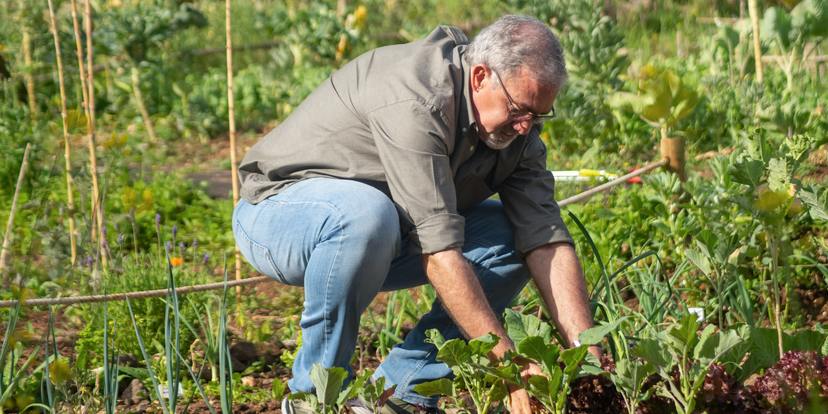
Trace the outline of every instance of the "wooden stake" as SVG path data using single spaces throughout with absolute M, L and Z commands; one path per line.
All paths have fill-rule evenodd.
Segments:
M 30 30 L 28 24 L 25 19 L 23 11 L 28 7 L 25 1 L 19 1 L 19 15 L 21 34 L 21 50 L 24 66 L 23 77 L 27 95 L 27 101 L 31 119 L 35 120 L 37 116 L 36 92 L 34 75 L 33 74 L 33 63 L 31 47 L 32 43 Z
M 48 0 L 48 4 L 50 20 L 50 28 L 53 36 L 54 42 L 61 103 L 61 116 L 63 132 L 64 145 L 65 173 L 67 192 L 67 210 L 71 256 L 71 264 L 75 266 L 77 255 L 77 249 L 75 233 L 74 210 L 74 200 L 71 170 L 71 159 L 70 144 L 67 120 L 66 101 L 65 87 L 61 51 L 55 15 L 52 0 Z
M 683 138 L 676 138 L 662 137 L 660 144 L 660 149 L 661 157 L 668 160 L 667 169 L 678 175 L 681 181 L 686 181 L 685 164 L 686 157 L 685 154 L 685 144 Z
M 762 61 L 761 42 L 760 35 L 759 14 L 757 2 L 756 0 L 748 0 L 748 7 L 752 25 L 755 64 L 756 72 L 756 80 L 760 85 L 763 84 L 763 70 Z
M 77 5 L 76 0 L 71 0 L 71 13 L 73 21 L 73 29 L 75 37 L 76 52 L 78 63 L 80 81 L 82 96 L 82 104 L 84 113 L 88 118 L 88 101 L 86 83 L 85 65 L 83 61 L 84 52 L 81 42 Z
M 95 110 L 94 87 L 94 70 L 86 70 L 87 104 L 88 144 L 90 155 L 90 171 L 92 179 L 92 198 L 91 203 L 93 216 L 97 225 L 99 254 L 103 268 L 107 269 L 107 259 L 106 242 L 104 236 L 104 227 L 103 210 L 98 181 L 97 164 L 95 142 Z M 84 23 L 86 39 L 86 46 L 87 68 L 93 68 L 93 45 L 92 38 L 93 30 L 92 21 L 91 0 L 86 0 L 84 12 Z
M 30 117 L 35 120 L 37 111 L 35 92 L 35 81 L 32 73 L 33 65 L 31 50 L 31 37 L 28 29 L 25 24 L 23 24 L 22 35 L 22 51 L 24 63 L 26 69 L 23 73 L 27 94 L 28 105 L 30 113 Z
M 3 277 L 4 282 L 3 286 L 8 288 L 9 281 L 5 274 L 10 246 L 11 240 L 11 233 L 13 226 L 14 218 L 16 213 L 20 190 L 25 176 L 28 165 L 28 158 L 30 150 L 30 143 L 27 143 L 24 153 L 13 197 L 9 215 L 0 252 L 0 273 Z
M 239 199 L 239 188 L 236 149 L 236 135 L 234 105 L 234 85 L 233 81 L 231 23 L 231 0 L 225 0 L 226 22 L 226 54 L 227 76 L 228 112 L 231 168 L 231 177 L 234 207 Z M 237 245 L 235 247 L 235 280 L 241 280 L 241 261 L 240 252 Z M 237 297 L 241 296 L 241 288 L 237 285 L 236 290 Z

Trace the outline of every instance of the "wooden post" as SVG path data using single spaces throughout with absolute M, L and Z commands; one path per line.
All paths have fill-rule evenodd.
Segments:
M 685 144 L 683 138 L 676 138 L 662 137 L 660 143 L 660 151 L 662 158 L 667 159 L 669 164 L 665 165 L 667 169 L 678 175 L 681 181 L 686 181 L 685 164 L 686 159 L 685 150 Z
M 763 73 L 762 58 L 760 32 L 759 15 L 757 0 L 748 0 L 748 7 L 752 25 L 755 64 L 756 72 L 756 80 L 760 85 L 763 84 Z
M 10 248 L 12 230 L 18 202 L 20 189 L 22 185 L 28 166 L 28 158 L 30 150 L 30 143 L 27 143 L 25 148 L 21 165 L 13 197 L 9 215 L 0 252 L 0 275 L 3 275 L 3 286 L 8 287 L 9 281 L 5 274 L 7 264 L 7 260 Z
M 76 262 L 77 256 L 76 234 L 74 216 L 74 200 L 71 170 L 71 155 L 67 119 L 65 85 L 63 73 L 63 68 L 60 43 L 55 15 L 52 0 L 48 0 L 48 4 L 50 20 L 50 28 L 53 36 L 56 58 L 61 104 L 61 115 L 64 144 L 65 172 L 67 195 L 67 210 L 71 256 L 70 263 L 74 266 Z

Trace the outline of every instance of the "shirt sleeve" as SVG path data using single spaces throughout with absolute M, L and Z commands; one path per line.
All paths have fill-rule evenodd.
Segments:
M 554 198 L 555 183 L 553 174 L 546 169 L 546 148 L 535 131 L 529 135 L 520 161 L 515 170 L 499 187 L 498 191 L 507 216 L 514 228 L 516 248 L 524 254 L 545 244 L 564 242 L 575 245 L 560 215 L 560 209 Z
M 461 247 L 464 241 L 464 219 L 456 210 L 456 196 L 449 156 L 449 140 L 452 136 L 448 124 L 439 111 L 415 100 L 405 100 L 369 112 L 369 122 L 393 201 L 398 205 L 405 219 L 415 226 L 409 236 L 421 253 L 432 253 L 455 247 Z

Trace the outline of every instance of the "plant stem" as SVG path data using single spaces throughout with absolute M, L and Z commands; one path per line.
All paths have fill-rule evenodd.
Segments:
M 65 172 L 67 195 L 67 207 L 70 247 L 70 262 L 74 267 L 77 257 L 76 232 L 74 217 L 74 206 L 73 181 L 71 173 L 71 155 L 68 129 L 66 105 L 65 82 L 64 82 L 62 58 L 57 26 L 52 0 L 48 0 L 48 4 L 50 20 L 50 26 L 54 41 L 57 68 L 61 103 L 61 116 L 63 132 L 64 146 Z
M 16 184 L 9 215 L 0 252 L 0 275 L 3 275 L 4 279 L 3 286 L 8 288 L 9 281 L 5 274 L 5 270 L 7 265 L 7 261 L 11 240 L 11 231 L 13 227 L 14 220 L 17 209 L 20 190 L 28 167 L 28 158 L 30 150 L 30 143 L 27 143 L 24 152 Z
M 21 51 L 23 56 L 23 60 L 25 68 L 23 74 L 27 96 L 27 101 L 30 113 L 30 118 L 35 121 L 37 112 L 35 81 L 32 72 L 33 68 L 33 64 L 31 48 L 31 34 L 28 25 L 23 19 L 23 11 L 26 7 L 25 3 L 21 1 L 20 6 L 21 13 L 20 14 L 22 36 L 21 43 Z
M 780 267 L 778 263 L 779 258 L 778 243 L 775 236 L 768 230 L 768 237 L 771 254 L 771 279 L 773 290 L 774 302 L 773 309 L 775 322 L 777 333 L 779 357 L 780 359 L 784 352 L 782 330 L 780 312 L 780 304 L 781 298 L 779 286 L 779 277 Z
M 140 73 L 138 69 L 135 65 L 131 65 L 130 69 L 131 73 L 131 81 L 134 98 L 148 135 L 151 143 L 158 143 L 158 138 L 154 126 L 147 109 L 145 103 L 140 87 Z

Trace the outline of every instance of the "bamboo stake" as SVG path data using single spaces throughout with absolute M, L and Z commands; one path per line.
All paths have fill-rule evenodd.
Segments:
M 103 268 L 107 269 L 107 261 L 106 242 L 104 238 L 103 221 L 103 209 L 101 205 L 101 200 L 99 188 L 97 168 L 97 161 L 95 143 L 95 110 L 94 87 L 94 71 L 90 70 L 86 72 L 87 77 L 86 81 L 87 93 L 87 110 L 88 142 L 90 161 L 90 172 L 92 179 L 92 198 L 91 203 L 93 216 L 97 225 L 97 229 L 99 253 Z M 92 21 L 91 0 L 86 0 L 84 11 L 84 24 L 86 39 L 86 46 L 87 68 L 93 68 L 93 49 L 92 36 L 93 32 Z
M 239 188 L 236 151 L 236 135 L 234 105 L 234 89 L 232 59 L 231 16 L 231 0 L 225 0 L 226 22 L 226 55 L 227 77 L 228 112 L 231 167 L 231 177 L 234 207 L 239 199 Z M 235 280 L 241 280 L 241 261 L 240 252 L 237 245 L 234 249 L 235 257 Z M 240 286 L 236 286 L 236 293 L 239 297 L 241 294 Z
M 128 299 L 141 299 L 155 297 L 163 297 L 169 294 L 170 290 L 166 288 L 152 290 L 133 292 L 115 293 L 111 293 L 103 295 L 94 295 L 70 297 L 46 298 L 24 299 L 21 304 L 23 306 L 33 307 L 37 306 L 70 305 L 84 303 L 93 303 L 117 301 Z M 226 286 L 231 287 L 247 286 L 274 281 L 276 280 L 268 276 L 258 276 L 236 281 L 218 282 L 196 285 L 180 287 L 175 288 L 176 294 L 180 295 L 205 291 L 222 289 Z M 19 300 L 0 300 L 0 308 L 5 308 L 17 306 Z
M 138 108 L 151 143 L 157 143 L 158 139 L 152 120 L 146 107 L 145 102 L 140 87 L 140 74 L 138 69 L 135 65 L 131 65 L 131 80 L 134 98 Z
M 31 34 L 23 12 L 26 8 L 26 3 L 23 1 L 19 1 L 19 18 L 21 22 L 21 50 L 23 57 L 23 61 L 25 68 L 23 72 L 23 77 L 27 95 L 27 101 L 31 120 L 36 119 L 37 111 L 35 82 L 34 77 L 32 72 L 33 68 L 33 63 L 31 47 Z
M 16 213 L 20 190 L 28 167 L 28 158 L 30 150 L 30 143 L 27 143 L 25 148 L 21 165 L 13 197 L 9 215 L 0 252 L 0 275 L 3 275 L 4 284 L 2 286 L 7 287 L 9 281 L 5 274 L 10 246 L 11 240 L 11 233 L 13 226 L 14 218 Z
M 62 59 L 56 20 L 52 0 L 47 0 L 48 4 L 50 20 L 50 28 L 53 36 L 56 55 L 56 60 L 59 83 L 59 89 L 61 101 L 61 116 L 63 132 L 64 145 L 65 173 L 67 192 L 67 201 L 69 233 L 71 256 L 71 264 L 75 266 L 77 255 L 77 248 L 75 234 L 74 207 L 73 182 L 71 172 L 71 160 L 70 143 L 68 130 L 66 104 L 66 98 Z
M 34 78 L 32 73 L 33 65 L 31 50 L 31 37 L 28 29 L 24 23 L 22 31 L 22 51 L 24 63 L 26 69 L 23 73 L 27 94 L 28 106 L 32 120 L 36 118 L 36 110 L 35 85 Z
M 763 76 L 762 55 L 761 48 L 760 29 L 757 0 L 748 0 L 748 7 L 752 25 L 755 64 L 756 72 L 756 80 L 760 85 L 763 84 Z
M 78 63 L 79 72 L 82 96 L 82 104 L 84 113 L 88 118 L 88 103 L 86 83 L 85 64 L 84 66 L 83 57 L 84 53 L 81 41 L 79 24 L 78 19 L 78 13 L 76 0 L 71 0 L 71 13 L 73 21 L 73 27 L 75 38 L 76 52 Z

